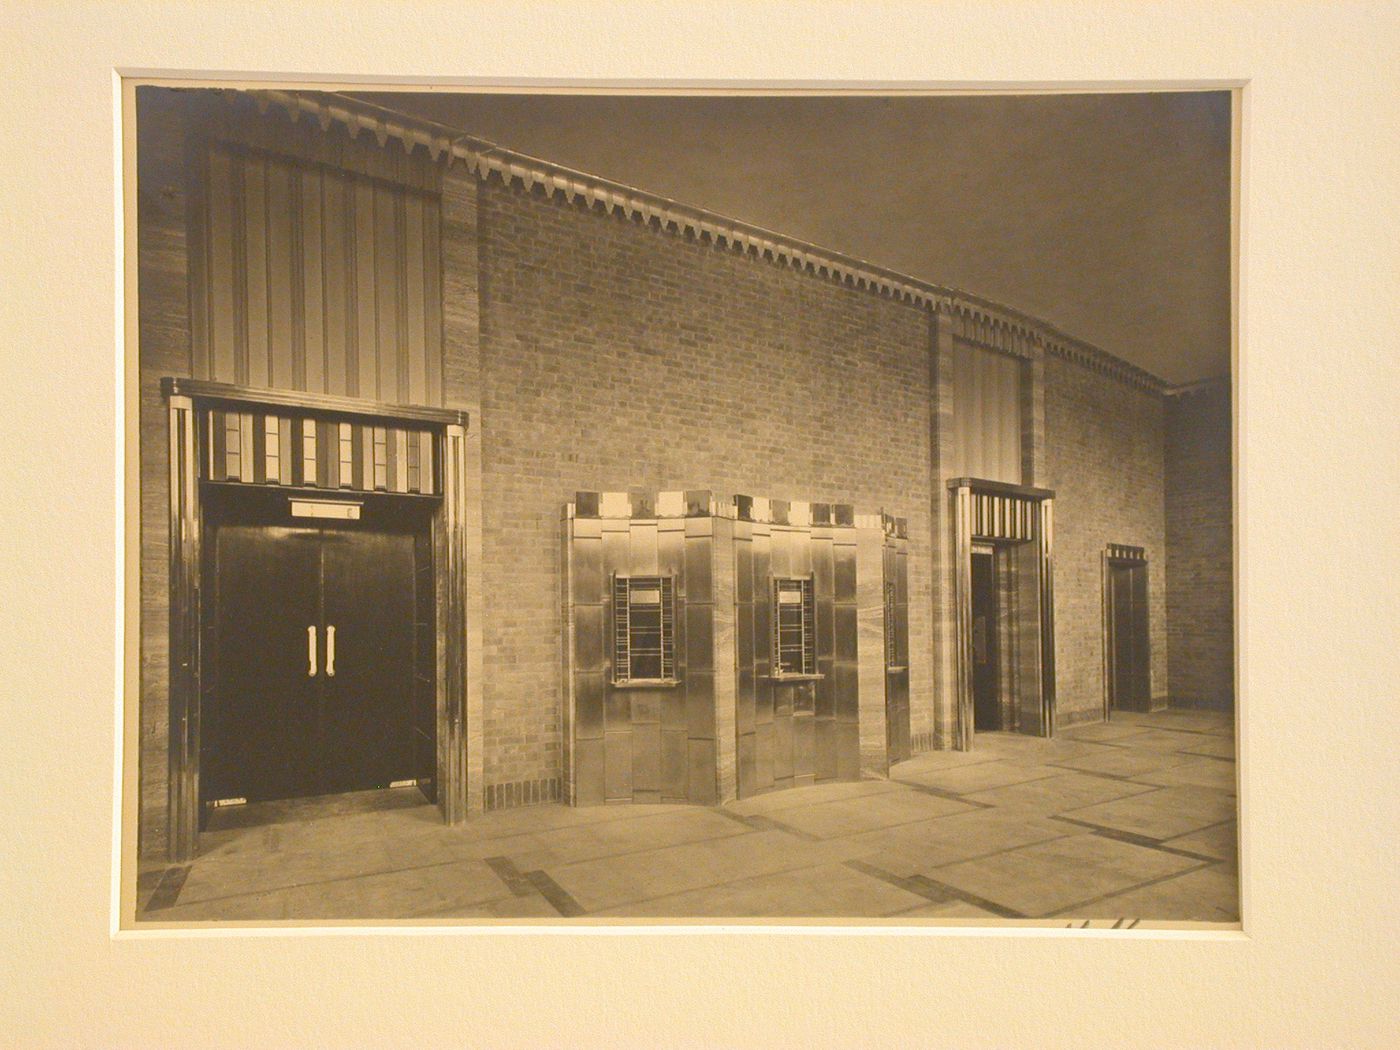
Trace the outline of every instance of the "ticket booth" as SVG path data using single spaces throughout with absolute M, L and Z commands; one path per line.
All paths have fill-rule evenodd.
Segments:
M 886 773 L 893 756 L 908 754 L 906 539 L 902 519 L 857 513 L 851 505 L 784 501 L 741 495 L 719 500 L 708 491 L 634 492 L 580 492 L 565 511 L 565 781 L 573 804 L 662 801 L 716 803 L 778 789 Z

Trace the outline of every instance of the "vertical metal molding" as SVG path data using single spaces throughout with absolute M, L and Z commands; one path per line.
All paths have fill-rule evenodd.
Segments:
M 856 530 L 856 673 L 859 768 L 861 775 L 884 777 L 888 772 L 887 685 L 885 638 L 884 565 L 884 532 L 881 518 L 873 515 L 858 515 Z
M 466 743 L 466 540 L 465 427 L 448 424 L 443 435 L 443 513 L 445 547 L 443 621 L 446 641 L 445 678 L 439 700 L 438 723 L 439 742 L 438 804 L 445 824 L 459 824 L 466 818 L 468 807 L 468 787 Z
M 200 659 L 200 525 L 197 488 L 196 416 L 191 398 L 173 395 L 168 399 L 170 580 L 170 615 L 169 796 L 170 828 L 167 851 L 172 862 L 190 861 L 197 852 L 199 813 L 199 767 L 200 747 L 199 704 L 201 682 Z
M 955 489 L 953 530 L 956 624 L 954 651 L 957 750 L 971 750 L 973 745 L 973 705 L 972 668 L 969 656 L 972 646 L 971 583 L 972 492 L 966 485 Z

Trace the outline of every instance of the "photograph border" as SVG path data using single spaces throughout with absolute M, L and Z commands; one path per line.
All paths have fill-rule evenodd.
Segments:
M 215 923 L 136 920 L 138 858 L 141 635 L 140 561 L 139 384 L 137 257 L 137 88 L 148 87 L 340 92 L 369 90 L 407 94 L 432 91 L 492 94 L 835 98 L 897 96 L 922 98 L 1168 93 L 1228 91 L 1231 97 L 1230 162 L 1230 374 L 1232 453 L 1238 452 L 1238 296 L 1241 148 L 1245 82 L 1169 82 L 1143 88 L 1138 82 L 968 87 L 870 81 L 855 85 L 820 82 L 547 80 L 497 78 L 398 80 L 334 77 L 321 78 L 212 76 L 177 69 L 119 75 L 118 97 L 124 266 L 124 338 L 117 345 L 117 367 L 126 373 L 121 412 L 126 470 L 125 527 L 117 537 L 127 553 L 123 636 L 126 659 L 117 710 L 122 801 L 114 844 L 113 929 L 120 934 L 158 935 L 223 929 L 301 931 L 349 928 L 368 932 L 411 933 L 445 929 L 464 932 L 589 933 L 616 927 L 673 933 L 718 928 L 734 932 L 971 932 L 1018 928 L 1053 935 L 1067 929 L 1104 930 L 1135 937 L 1172 933 L 1229 937 L 1247 932 L 1244 877 L 1247 837 L 1241 770 L 1246 701 L 1241 685 L 1241 654 L 1235 645 L 1235 724 L 1240 922 L 1231 923 L 1159 919 L 1146 915 L 1129 930 L 1110 920 L 1018 919 L 741 918 L 439 919 L 427 923 L 369 918 L 336 920 L 222 920 Z M 1234 590 L 1234 639 L 1242 637 L 1238 588 L 1240 555 L 1238 516 L 1232 522 Z M 1233 504 L 1238 507 L 1238 455 L 1231 460 Z

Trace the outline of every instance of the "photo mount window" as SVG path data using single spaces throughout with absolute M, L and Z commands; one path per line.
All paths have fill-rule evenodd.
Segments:
M 815 676 L 816 671 L 814 594 L 812 577 L 773 577 L 772 653 L 774 677 L 803 676 Z
M 633 684 L 649 682 L 672 684 L 677 682 L 675 667 L 675 598 L 674 578 L 670 576 L 628 576 L 614 575 L 613 580 L 613 684 Z

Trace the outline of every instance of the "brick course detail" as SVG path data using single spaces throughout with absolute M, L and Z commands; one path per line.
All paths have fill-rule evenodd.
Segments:
M 1167 399 L 1166 498 L 1168 645 L 1172 704 L 1230 710 L 1234 702 L 1233 563 L 1231 400 L 1229 384 L 1222 382 Z

